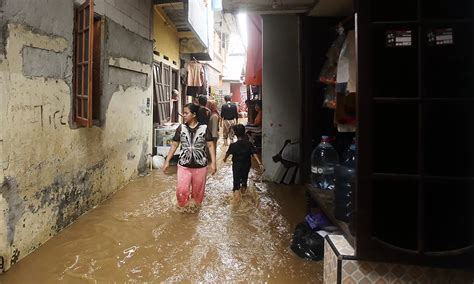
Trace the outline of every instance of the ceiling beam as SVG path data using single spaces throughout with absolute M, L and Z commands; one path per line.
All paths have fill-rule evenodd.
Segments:
M 174 23 L 167 15 L 163 10 L 162 8 L 157 5 L 154 6 L 154 7 L 156 14 L 158 14 L 164 22 L 172 27 L 176 30 L 178 30 L 177 29 Z
M 178 38 L 191 38 L 195 37 L 195 34 L 193 32 L 189 31 L 186 31 L 182 32 L 178 32 Z
M 242 12 L 264 15 L 271 14 L 292 14 L 307 13 L 309 9 L 280 9 L 282 10 L 274 9 L 269 9 L 249 10 L 244 9 L 246 8 L 241 8 L 239 9 L 231 10 L 227 10 L 224 12 L 229 13 L 236 14 Z
M 181 4 L 184 2 L 181 0 L 154 0 L 154 4 L 156 5 L 169 4 Z
M 173 2 L 175 3 L 171 3 L 157 4 L 154 6 L 158 6 L 163 8 L 163 9 L 167 8 L 171 8 L 175 10 L 184 10 L 184 3 L 182 2 Z

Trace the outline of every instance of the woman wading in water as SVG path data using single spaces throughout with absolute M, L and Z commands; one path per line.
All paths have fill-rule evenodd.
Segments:
M 184 207 L 193 203 L 200 207 L 204 197 L 205 187 L 208 170 L 208 161 L 206 151 L 208 146 L 211 160 L 209 170 L 211 174 L 215 174 L 216 170 L 216 159 L 214 145 L 211 133 L 207 126 L 203 124 L 199 124 L 197 120 L 197 114 L 199 110 L 199 106 L 190 103 L 184 106 L 183 113 L 184 124 L 182 124 L 178 127 L 174 136 L 172 145 L 165 162 L 163 170 L 166 174 L 170 161 L 181 143 L 181 151 L 177 167 L 177 185 L 176 194 L 179 207 Z

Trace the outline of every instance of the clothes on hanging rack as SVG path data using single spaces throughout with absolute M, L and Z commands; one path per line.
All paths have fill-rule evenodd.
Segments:
M 355 47 L 355 31 L 352 30 L 347 32 L 346 38 L 341 50 L 337 66 L 336 87 L 336 103 L 335 120 L 339 132 L 355 132 L 356 128 L 355 124 L 356 120 L 356 106 L 355 104 L 356 100 L 357 80 L 357 67 Z
M 187 84 L 188 86 L 197 87 L 201 87 L 203 84 L 204 74 L 203 65 L 196 61 L 192 61 L 188 63 L 187 68 L 187 74 L 188 72 L 187 80 Z
M 340 52 L 339 59 L 337 64 L 336 87 L 336 92 L 340 93 L 351 92 L 356 92 L 356 83 L 357 69 L 355 47 L 355 30 L 350 30 L 352 31 L 348 31 L 344 43 Z

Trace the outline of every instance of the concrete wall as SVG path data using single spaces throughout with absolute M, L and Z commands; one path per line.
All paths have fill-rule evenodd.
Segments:
M 158 60 L 163 62 L 168 65 L 172 66 L 176 69 L 179 69 L 180 60 L 179 59 L 179 41 L 178 34 L 175 28 L 164 21 L 161 15 L 154 9 L 153 16 L 153 40 L 155 41 L 154 46 L 154 50 L 160 53 Z M 166 56 L 170 59 L 166 60 L 163 56 Z
M 132 32 L 137 34 L 144 38 L 151 39 L 151 23 L 153 18 L 150 5 L 152 1 L 148 0 L 131 1 L 129 0 L 94 0 L 95 4 L 95 12 L 101 15 L 104 15 L 120 25 L 125 27 Z M 75 0 L 75 2 L 84 2 L 84 0 Z
M 218 91 L 222 91 L 222 95 L 224 96 L 229 95 L 231 95 L 231 83 L 229 82 L 223 81 L 221 85 L 217 89 Z
M 299 18 L 295 15 L 263 15 L 263 76 L 262 88 L 263 108 L 263 121 L 262 156 L 264 165 L 266 169 L 264 173 L 264 178 L 268 180 L 274 181 L 280 165 L 273 162 L 271 157 L 279 152 L 286 139 L 290 139 L 293 141 L 299 141 L 301 137 L 301 112 L 302 108 L 301 103 L 302 99 L 301 90 L 301 75 L 299 61 Z
M 151 152 L 151 136 L 152 120 L 150 107 L 152 95 L 152 43 L 149 39 L 151 28 L 149 22 L 141 18 L 151 18 L 152 0 L 130 1 L 96 1 L 96 11 L 100 14 L 106 11 L 112 18 L 106 17 L 102 38 L 103 44 L 101 53 L 102 73 L 102 90 L 100 100 L 100 126 L 89 128 L 76 128 L 72 120 L 73 24 L 74 0 L 31 1 L 27 0 L 0 0 L 0 9 L 4 16 L 0 30 L 4 30 L 4 48 L 0 50 L 0 199 L 0 256 L 5 259 L 5 270 L 32 251 L 93 207 L 107 198 L 141 172 L 146 171 L 146 155 Z M 131 14 L 129 18 L 142 21 L 140 25 L 128 22 L 116 10 Z

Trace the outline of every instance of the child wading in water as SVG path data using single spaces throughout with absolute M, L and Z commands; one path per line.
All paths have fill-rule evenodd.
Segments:
M 216 172 L 216 160 L 214 146 L 211 133 L 205 124 L 199 124 L 197 120 L 197 115 L 199 110 L 199 106 L 190 103 L 184 106 L 183 113 L 183 118 L 185 123 L 180 125 L 177 129 L 173 138 L 173 142 L 162 170 L 166 173 L 169 166 L 169 163 L 180 143 L 181 145 L 181 152 L 179 158 L 177 169 L 177 187 L 176 194 L 179 207 L 187 206 L 188 202 L 193 200 L 197 206 L 200 206 L 204 197 L 206 178 L 208 171 L 207 166 L 208 164 L 206 152 L 206 144 L 209 149 L 211 159 L 210 164 L 210 173 L 213 174 Z M 191 200 L 189 199 L 190 187 L 192 187 L 191 194 Z
M 262 171 L 264 170 L 263 166 L 260 160 L 256 154 L 256 149 L 249 141 L 245 139 L 245 128 L 242 124 L 238 124 L 233 127 L 234 133 L 238 139 L 236 143 L 231 143 L 226 154 L 224 158 L 224 162 L 226 162 L 228 157 L 232 154 L 232 158 L 233 182 L 233 193 L 235 202 L 239 202 L 241 198 L 241 189 L 244 193 L 247 188 L 248 175 L 250 170 L 251 164 L 251 157 L 253 156 L 257 162 L 259 166 Z

